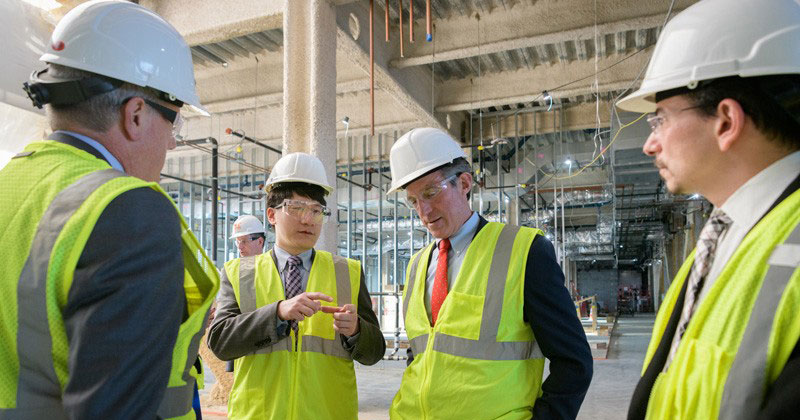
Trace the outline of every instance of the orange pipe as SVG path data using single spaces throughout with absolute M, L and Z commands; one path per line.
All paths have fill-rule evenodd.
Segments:
M 374 0 L 370 0 L 370 15 L 369 22 L 370 44 L 370 117 L 371 135 L 374 136 L 374 17 Z
M 385 0 L 385 41 L 388 42 L 390 41 L 389 22 L 389 0 Z
M 414 44 L 414 29 L 413 31 L 414 25 L 414 0 L 410 0 L 409 15 L 409 41 Z
M 399 30 L 400 36 L 399 34 L 400 48 L 400 54 L 401 58 L 404 57 L 403 33 L 403 17 L 402 0 L 398 0 Z
M 426 29 L 427 31 L 426 36 L 426 40 L 429 42 L 433 41 L 432 40 L 432 35 L 431 12 L 431 0 L 427 0 L 426 5 Z

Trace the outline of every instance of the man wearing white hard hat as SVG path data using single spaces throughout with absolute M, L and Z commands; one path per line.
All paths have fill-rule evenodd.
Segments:
M 663 28 L 640 89 L 616 104 L 623 110 L 653 113 L 647 118 L 652 131 L 642 150 L 653 158 L 668 189 L 675 194 L 700 193 L 715 206 L 700 234 L 697 246 L 676 275 L 659 310 L 640 379 L 630 403 L 628 419 L 794 419 L 800 411 L 800 253 L 800 51 L 800 3 L 794 0 L 740 0 L 704 0 L 679 13 Z
M 292 153 L 281 158 L 275 165 L 267 181 L 267 217 L 276 234 L 276 243 L 270 252 L 253 257 L 243 257 L 225 264 L 217 313 L 208 335 L 208 347 L 222 360 L 235 359 L 234 382 L 228 404 L 229 419 L 249 419 L 302 420 L 307 419 L 356 420 L 358 415 L 358 400 L 353 359 L 369 366 L 381 360 L 385 352 L 385 343 L 374 312 L 359 262 L 314 249 L 323 224 L 331 216 L 324 197 L 334 189 L 329 185 L 321 160 L 304 153 Z
M 388 195 L 403 189 L 406 204 L 417 213 L 421 221 L 436 240 L 412 256 L 407 271 L 403 302 L 405 325 L 410 343 L 409 362 L 390 410 L 391 419 L 501 419 L 575 419 L 592 377 L 592 356 L 582 327 L 577 317 L 552 245 L 538 229 L 488 222 L 470 209 L 468 197 L 472 186 L 471 168 L 460 145 L 445 132 L 432 128 L 418 128 L 406 133 L 392 147 L 390 157 L 392 183 Z M 550 362 L 548 379 L 542 382 L 546 357 Z
M 256 216 L 250 215 L 243 215 L 238 217 L 233 224 L 232 233 L 229 239 L 234 239 L 239 253 L 240 257 L 249 257 L 262 254 L 266 238 L 266 232 L 263 224 Z M 211 310 L 209 317 L 209 324 L 213 321 L 216 309 L 216 304 L 213 304 Z M 226 362 L 226 372 L 233 372 L 234 365 L 232 360 Z
M 264 226 L 258 218 L 252 215 L 242 215 L 233 223 L 233 231 L 230 239 L 234 239 L 241 257 L 248 257 L 258 255 L 262 253 L 266 238 Z
M 41 59 L 48 67 L 34 72 L 24 88 L 36 107 L 45 107 L 53 134 L 44 141 L 31 143 L 0 172 L 0 244 L 4 250 L 0 271 L 0 290 L 4 299 L 0 318 L 0 418 L 29 419 L 102 418 L 126 419 L 193 418 L 192 402 L 199 342 L 210 306 L 218 288 L 218 274 L 167 194 L 157 185 L 167 150 L 175 147 L 174 133 L 180 126 L 180 108 L 185 104 L 202 110 L 195 91 L 191 53 L 183 39 L 170 24 L 146 8 L 127 1 L 89 1 L 74 8 L 58 23 Z

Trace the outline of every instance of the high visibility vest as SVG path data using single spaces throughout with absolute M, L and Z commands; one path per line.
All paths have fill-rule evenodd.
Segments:
M 125 175 L 85 151 L 54 141 L 44 141 L 30 144 L 0 172 L 0 220 L 6 223 L 0 232 L 0 247 L 3 251 L 0 267 L 0 292 L 4 300 L 0 310 L 0 418 L 27 419 L 65 419 L 61 396 L 70 374 L 67 362 L 69 345 L 61 312 L 66 305 L 76 264 L 96 223 L 106 206 L 119 195 L 135 188 L 148 187 L 167 195 L 158 185 Z M 193 418 L 192 401 L 195 376 L 193 369 L 208 312 L 219 285 L 218 273 L 183 219 L 179 216 L 182 228 L 182 247 L 185 270 L 184 287 L 189 317 L 181 324 L 173 353 L 168 388 L 157 411 L 162 418 Z
M 696 309 L 667 371 L 660 373 L 654 383 L 648 403 L 646 419 L 755 419 L 766 392 L 782 371 L 800 336 L 800 269 L 800 189 L 787 198 L 763 218 L 746 236 Z M 676 302 L 694 260 L 694 251 L 677 274 L 658 313 L 644 363 L 643 374 L 651 361 L 662 338 L 671 314 L 676 310 Z
M 414 357 L 404 373 L 400 389 L 394 398 L 390 411 L 391 419 L 531 419 L 534 402 L 540 396 L 544 358 L 528 323 L 523 320 L 525 266 L 530 246 L 540 230 L 489 222 L 477 234 L 469 246 L 455 281 L 441 307 L 436 325 L 431 327 L 425 307 L 425 289 L 428 265 L 433 243 L 413 256 L 407 269 L 403 303 L 405 325 Z
M 298 331 L 249 355 L 236 359 L 234 363 L 234 380 L 228 403 L 228 415 L 231 420 L 243 419 L 306 420 L 339 420 L 358 419 L 358 401 L 355 373 L 351 355 L 343 346 L 340 335 L 333 328 L 333 315 L 320 311 L 298 323 Z M 234 259 L 225 263 L 226 274 L 231 283 L 241 313 L 246 314 L 264 306 L 286 299 L 283 284 L 270 252 L 259 255 Z M 317 250 L 311 267 L 306 291 L 323 293 L 333 298 L 334 302 L 321 301 L 322 305 L 330 306 L 357 305 L 362 267 L 359 262 Z

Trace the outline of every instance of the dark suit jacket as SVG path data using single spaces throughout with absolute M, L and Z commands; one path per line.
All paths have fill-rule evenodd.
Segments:
M 768 391 L 762 405 L 762 409 L 758 416 L 759 419 L 772 419 L 781 420 L 795 417 L 800 410 L 800 342 L 798 342 L 782 372 Z M 688 282 L 685 281 L 659 344 L 650 363 L 636 386 L 630 403 L 628 415 L 629 420 L 645 419 L 651 390 L 658 375 L 663 370 L 684 304 L 685 295 Z M 791 194 L 800 188 L 800 174 L 783 192 L 762 218 Z
M 542 385 L 543 394 L 535 403 L 533 410 L 533 419 L 575 419 L 590 384 L 593 370 L 593 362 L 591 352 L 582 326 L 575 313 L 575 308 L 570 295 L 564 285 L 564 275 L 556 259 L 553 244 L 543 236 L 539 235 L 534 240 L 528 253 L 524 284 L 524 301 L 523 314 L 524 320 L 530 324 L 534 335 L 544 355 L 550 362 L 549 375 Z M 489 222 L 480 216 L 476 234 Z M 414 359 L 410 347 L 408 351 L 409 356 L 408 365 Z
M 289 337 L 290 331 L 286 322 L 279 319 L 277 315 L 277 308 L 280 301 L 274 302 L 243 315 L 236 301 L 234 291 L 224 269 L 221 278 L 220 292 L 217 298 L 217 307 L 216 314 L 208 333 L 207 344 L 220 360 L 231 360 L 247 355 L 260 348 L 273 345 L 280 341 Z M 358 300 L 359 332 L 355 343 L 340 335 L 345 348 L 350 351 L 354 360 L 366 365 L 372 365 L 382 359 L 385 353 L 385 342 L 376 317 L 362 271 Z M 274 253 L 270 250 L 270 254 L 277 265 Z M 311 258 L 313 263 L 315 251 Z
M 137 188 L 121 194 L 105 207 L 84 248 L 77 264 L 63 315 L 69 347 L 68 362 L 70 375 L 62 397 L 68 416 L 76 418 L 153 419 L 167 386 L 173 351 L 186 302 L 183 289 L 184 269 L 182 259 L 179 216 L 172 204 L 163 194 L 149 188 Z M 83 141 L 57 132 L 50 139 L 78 148 L 104 160 L 101 154 Z

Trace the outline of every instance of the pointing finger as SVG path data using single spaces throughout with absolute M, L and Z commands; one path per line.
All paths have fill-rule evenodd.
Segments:
M 306 292 L 306 296 L 311 299 L 314 300 L 323 300 L 329 302 L 333 302 L 333 298 L 329 296 L 319 292 Z

